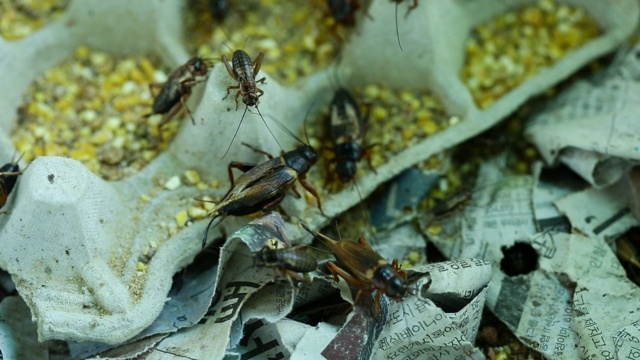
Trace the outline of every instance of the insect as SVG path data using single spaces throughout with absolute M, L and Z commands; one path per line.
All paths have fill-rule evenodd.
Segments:
M 367 242 L 363 237 L 359 237 L 358 242 L 336 241 L 322 234 L 313 231 L 301 223 L 303 228 L 328 247 L 336 259 L 337 263 L 329 261 L 327 265 L 336 282 L 341 276 L 346 282 L 359 289 L 354 300 L 354 305 L 363 293 L 366 294 L 376 291 L 375 302 L 376 315 L 379 311 L 380 297 L 383 293 L 395 301 L 399 301 L 411 293 L 407 283 L 407 273 L 400 269 L 397 258 L 390 264 L 377 253 Z
M 356 10 L 360 8 L 360 4 L 359 0 L 327 0 L 328 5 L 331 13 L 336 22 L 348 26 L 353 26 L 355 23 L 355 19 L 354 14 Z
M 277 249 L 278 242 L 274 240 L 270 246 L 266 245 L 260 250 L 254 254 L 254 267 L 265 267 L 276 268 L 280 270 L 291 278 L 300 281 L 309 281 L 308 273 L 317 269 L 317 260 L 313 257 L 304 252 L 305 246 Z M 304 273 L 301 277 L 300 273 Z
M 160 139 L 162 140 L 162 135 L 161 128 L 167 123 L 183 108 L 185 108 L 190 117 L 193 124 L 195 125 L 195 121 L 189 109 L 185 103 L 191 94 L 192 88 L 197 84 L 206 80 L 209 70 L 213 65 L 207 60 L 200 57 L 193 57 L 174 71 L 166 82 L 160 83 L 153 83 L 149 85 L 150 89 L 160 88 L 160 92 L 155 96 L 151 113 L 144 115 L 145 118 L 157 114 L 165 114 L 158 125 L 158 131 Z
M 264 94 L 264 91 L 257 87 L 257 83 L 262 83 L 267 79 L 264 77 L 258 80 L 255 79 L 260 69 L 262 61 L 264 57 L 264 52 L 260 52 L 254 62 L 244 50 L 234 50 L 232 58 L 231 66 L 226 55 L 222 55 L 222 59 L 228 72 L 232 78 L 238 82 L 238 85 L 232 85 L 227 88 L 227 93 L 223 100 L 230 94 L 231 89 L 238 89 L 235 96 L 236 106 L 236 111 L 238 106 L 238 97 L 242 95 L 242 101 L 248 106 L 257 106 L 259 98 Z
M 403 51 L 402 46 L 400 40 L 398 25 L 398 10 L 399 4 L 403 2 L 405 0 L 391 0 L 391 2 L 395 3 L 395 24 L 398 43 L 399 46 L 401 51 Z M 417 8 L 418 4 L 418 0 L 413 0 L 413 2 L 408 9 L 405 15 L 405 19 L 409 14 L 410 12 Z
M 347 182 L 353 179 L 357 170 L 357 163 L 362 157 L 366 157 L 368 149 L 372 146 L 363 147 L 364 137 L 365 131 L 368 123 L 370 111 L 370 107 L 367 108 L 367 113 L 363 117 L 356 101 L 347 89 L 341 87 L 336 91 L 331 103 L 330 116 L 330 125 L 331 135 L 335 145 L 335 158 L 330 161 L 336 162 L 335 169 L 339 177 L 342 182 Z M 368 157 L 369 167 L 373 168 Z
M 265 93 L 256 84 L 262 83 L 267 79 L 264 77 L 256 81 L 256 77 L 259 72 L 264 56 L 264 52 L 260 52 L 255 61 L 252 61 L 248 54 L 242 50 L 234 50 L 232 57 L 231 66 L 227 58 L 224 54 L 222 57 L 223 62 L 229 74 L 239 84 L 235 85 L 230 85 L 227 89 L 227 93 L 223 99 L 228 97 L 232 89 L 238 89 L 235 97 L 236 111 L 238 107 L 238 97 L 242 96 L 242 101 L 246 106 L 239 124 L 229 145 L 223 157 L 227 154 L 240 128 L 249 106 L 255 107 L 263 122 L 275 140 L 279 143 L 271 131 L 271 130 L 262 116 L 258 107 L 259 98 Z
M 223 22 L 229 10 L 229 0 L 209 0 L 208 2 L 209 6 L 209 10 L 214 19 L 219 22 Z
M 6 203 L 9 195 L 15 186 L 18 176 L 24 172 L 20 170 L 18 163 L 23 155 L 21 155 L 15 162 L 4 164 L 0 169 L 0 208 L 2 208 Z M 8 213 L 6 212 L 0 212 L 1 213 Z
M 353 180 L 356 189 L 361 199 L 360 190 L 354 178 L 357 170 L 357 162 L 364 157 L 366 158 L 370 168 L 375 172 L 375 170 L 370 162 L 368 150 L 375 145 L 363 147 L 364 137 L 368 123 L 370 112 L 370 106 L 367 107 L 366 114 L 362 116 L 359 105 L 349 91 L 343 87 L 339 87 L 336 91 L 330 105 L 329 125 L 332 138 L 335 146 L 334 151 L 335 157 L 329 160 L 326 164 L 331 162 L 335 163 L 335 170 L 340 181 L 344 183 Z M 373 227 L 366 206 L 363 211 L 367 220 L 373 229 Z
M 248 215 L 261 211 L 269 211 L 282 201 L 288 189 L 293 189 L 296 180 L 316 198 L 318 207 L 323 215 L 320 197 L 315 189 L 305 181 L 306 174 L 312 165 L 316 163 L 318 156 L 314 149 L 309 145 L 302 145 L 276 158 L 265 152 L 244 143 L 242 144 L 257 152 L 265 155 L 270 159 L 260 164 L 255 164 L 231 161 L 228 166 L 228 173 L 231 184 L 231 188 L 223 198 L 207 215 L 213 217 L 207 227 L 203 241 L 203 247 L 205 246 L 208 232 L 214 220 L 221 216 L 225 217 L 229 215 L 238 216 Z M 238 169 L 244 172 L 235 182 L 233 175 L 232 168 Z

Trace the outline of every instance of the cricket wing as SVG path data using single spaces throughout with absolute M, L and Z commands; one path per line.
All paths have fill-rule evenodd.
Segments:
M 160 92 L 155 98 L 152 106 L 153 114 L 164 114 L 170 111 L 173 107 L 179 101 L 182 94 L 182 86 L 179 82 L 170 80 L 169 82 L 165 83 Z
M 245 188 L 239 195 L 248 203 L 254 204 L 266 198 L 270 198 L 279 194 L 283 194 L 287 190 L 293 185 L 297 178 L 297 172 L 288 168 L 281 171 L 274 171 L 269 173 L 264 177 L 252 183 L 251 186 Z
M 257 165 L 239 176 L 235 181 L 235 186 L 231 188 L 224 198 L 225 199 L 236 197 L 260 183 L 274 176 L 274 174 L 284 170 L 286 168 L 281 158 L 274 158 Z
M 338 241 L 334 240 L 323 234 L 313 231 L 306 225 L 302 223 L 299 224 L 308 232 L 330 249 L 331 252 L 333 253 L 335 249 L 338 245 Z
M 388 263 L 379 254 L 369 247 L 366 247 L 359 243 L 350 241 L 341 241 L 333 251 L 334 255 L 339 265 L 361 281 L 366 282 L 370 282 L 373 276 L 375 271 L 379 266 Z
M 238 186 L 234 187 L 233 191 L 229 193 L 217 207 L 218 213 L 239 216 L 251 214 L 262 210 L 267 211 L 281 201 L 284 196 L 286 191 L 296 180 L 295 171 L 289 169 L 275 172 L 266 173 L 264 177 L 245 185 L 251 186 L 243 186 L 238 190 Z

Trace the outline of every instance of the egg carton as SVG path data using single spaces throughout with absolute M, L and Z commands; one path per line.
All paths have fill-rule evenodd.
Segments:
M 235 110 L 233 99 L 222 100 L 231 81 L 224 66 L 217 62 L 201 91 L 188 102 L 197 124 L 185 120 L 169 148 L 135 176 L 112 182 L 104 181 L 73 159 L 51 156 L 40 157 L 31 162 L 5 206 L 12 214 L 0 216 L 0 267 L 11 273 L 19 292 L 32 311 L 40 340 L 98 341 L 114 345 L 128 340 L 153 322 L 164 305 L 174 273 L 189 263 L 201 250 L 201 241 L 207 221 L 199 221 L 170 236 L 163 224 L 173 221 L 173 215 L 184 207 L 185 200 L 200 195 L 194 187 L 160 191 L 146 203 L 139 198 L 155 189 L 152 179 L 183 174 L 187 170 L 197 170 L 203 178 L 227 184 L 227 164 L 230 160 L 257 161 L 264 159 L 235 143 L 223 161 L 223 156 L 244 109 Z M 527 80 L 486 109 L 479 110 L 459 75 L 464 61 L 464 43 L 474 27 L 507 11 L 535 2 L 522 0 L 503 1 L 483 0 L 423 0 L 407 17 L 399 16 L 399 34 L 405 51 L 400 52 L 394 30 L 395 12 L 388 0 L 373 0 L 345 45 L 340 67 L 345 83 L 354 86 L 380 82 L 390 87 L 432 91 L 441 99 L 449 114 L 461 117 L 463 121 L 397 154 L 373 173 L 364 174 L 357 180 L 363 197 L 403 170 L 491 127 L 531 97 L 559 82 L 590 61 L 614 49 L 630 34 L 638 19 L 638 3 L 634 0 L 558 1 L 585 8 L 603 30 L 603 34 L 567 55 L 555 64 Z M 9 160 L 16 152 L 8 136 L 16 120 L 16 110 L 34 77 L 68 59 L 80 45 L 116 54 L 155 54 L 174 69 L 190 57 L 184 44 L 183 3 L 177 1 L 71 0 L 63 16 L 25 39 L 9 42 L 0 39 L 0 123 L 0 159 Z M 294 133 L 301 133 L 306 111 L 314 103 L 326 104 L 333 90 L 329 75 L 334 69 L 325 69 L 291 86 L 283 86 L 268 75 L 260 105 L 262 112 L 282 122 Z M 359 194 L 350 186 L 337 194 L 323 196 L 324 218 L 313 203 L 287 196 L 282 206 L 289 219 L 288 231 L 292 239 L 300 237 L 299 219 L 316 229 L 361 200 Z M 236 138 L 276 154 L 279 149 L 259 118 L 249 113 Z M 151 242 L 158 246 L 145 271 L 137 270 L 138 257 Z M 229 218 L 209 235 L 214 238 L 243 220 Z M 288 134 L 273 128 L 284 149 L 291 149 L 296 143 Z M 224 195 L 225 184 L 215 195 Z

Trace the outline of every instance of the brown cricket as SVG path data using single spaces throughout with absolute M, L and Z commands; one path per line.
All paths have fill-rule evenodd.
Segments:
M 264 124 L 279 145 L 280 145 L 262 116 L 258 107 L 259 98 L 265 93 L 258 87 L 257 83 L 262 83 L 267 79 L 264 77 L 256 81 L 256 77 L 259 72 L 265 53 L 261 51 L 255 60 L 256 61 L 252 61 L 248 54 L 242 50 L 235 50 L 232 56 L 231 65 L 224 54 L 222 57 L 223 62 L 229 74 L 237 83 L 237 85 L 231 85 L 227 87 L 227 93 L 223 99 L 228 97 L 232 89 L 238 89 L 235 96 L 236 111 L 238 107 L 238 98 L 242 96 L 242 102 L 246 105 L 243 114 L 230 143 L 222 158 L 224 158 L 228 152 L 236 137 L 241 126 L 249 106 L 255 107 Z
M 192 89 L 195 85 L 206 80 L 209 70 L 213 65 L 207 60 L 200 57 L 193 57 L 184 64 L 176 69 L 171 75 L 168 80 L 162 83 L 153 83 L 149 85 L 152 94 L 154 89 L 160 88 L 160 92 L 155 96 L 151 113 L 144 115 L 145 118 L 157 114 L 163 114 L 163 117 L 158 125 L 158 131 L 160 139 L 162 140 L 162 135 L 161 128 L 167 123 L 184 107 L 190 117 L 193 124 L 195 125 L 195 121 L 191 112 L 185 103 L 191 95 Z
M 358 289 L 354 302 L 356 303 L 362 294 L 368 294 L 376 291 L 375 302 L 375 313 L 379 313 L 380 298 L 383 293 L 395 301 L 400 301 L 411 293 L 407 283 L 407 273 L 401 270 L 396 259 L 390 264 L 377 253 L 367 242 L 363 237 L 359 237 L 358 242 L 340 241 L 334 240 L 320 233 L 312 231 L 307 225 L 300 223 L 303 228 L 328 247 L 335 258 L 336 262 L 329 261 L 327 265 L 336 282 L 341 277 L 349 284 Z
M 225 217 L 230 215 L 241 216 L 252 214 L 261 211 L 265 212 L 271 210 L 283 200 L 287 190 L 292 189 L 298 196 L 293 184 L 297 181 L 316 198 L 319 209 L 323 213 L 320 198 L 316 190 L 305 181 L 306 174 L 312 165 L 316 163 L 318 156 L 314 149 L 309 145 L 302 145 L 275 158 L 267 153 L 244 143 L 242 144 L 257 152 L 265 155 L 270 159 L 260 164 L 256 164 L 232 161 L 228 166 L 228 173 L 231 184 L 231 188 L 223 198 L 212 210 L 208 212 L 208 216 L 213 216 L 207 227 L 203 241 L 203 247 L 205 246 L 208 232 L 214 220 L 221 216 Z M 234 179 L 232 168 L 239 169 L 245 173 Z
M 368 150 L 374 145 L 364 146 L 364 137 L 368 123 L 370 111 L 370 106 L 363 117 L 358 104 L 351 94 L 347 89 L 341 87 L 335 93 L 331 103 L 329 120 L 332 139 L 335 145 L 334 152 L 336 157 L 329 162 L 335 162 L 335 169 L 341 182 L 347 182 L 353 179 L 357 170 L 357 162 L 365 156 L 371 169 L 373 169 L 368 154 Z

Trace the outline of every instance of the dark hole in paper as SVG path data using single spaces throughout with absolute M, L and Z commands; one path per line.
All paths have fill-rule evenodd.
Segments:
M 510 247 L 502 247 L 503 257 L 500 263 L 500 266 L 503 272 L 509 276 L 514 276 L 527 274 L 538 268 L 538 262 L 539 256 L 535 249 L 528 243 L 521 242 L 517 242 Z

